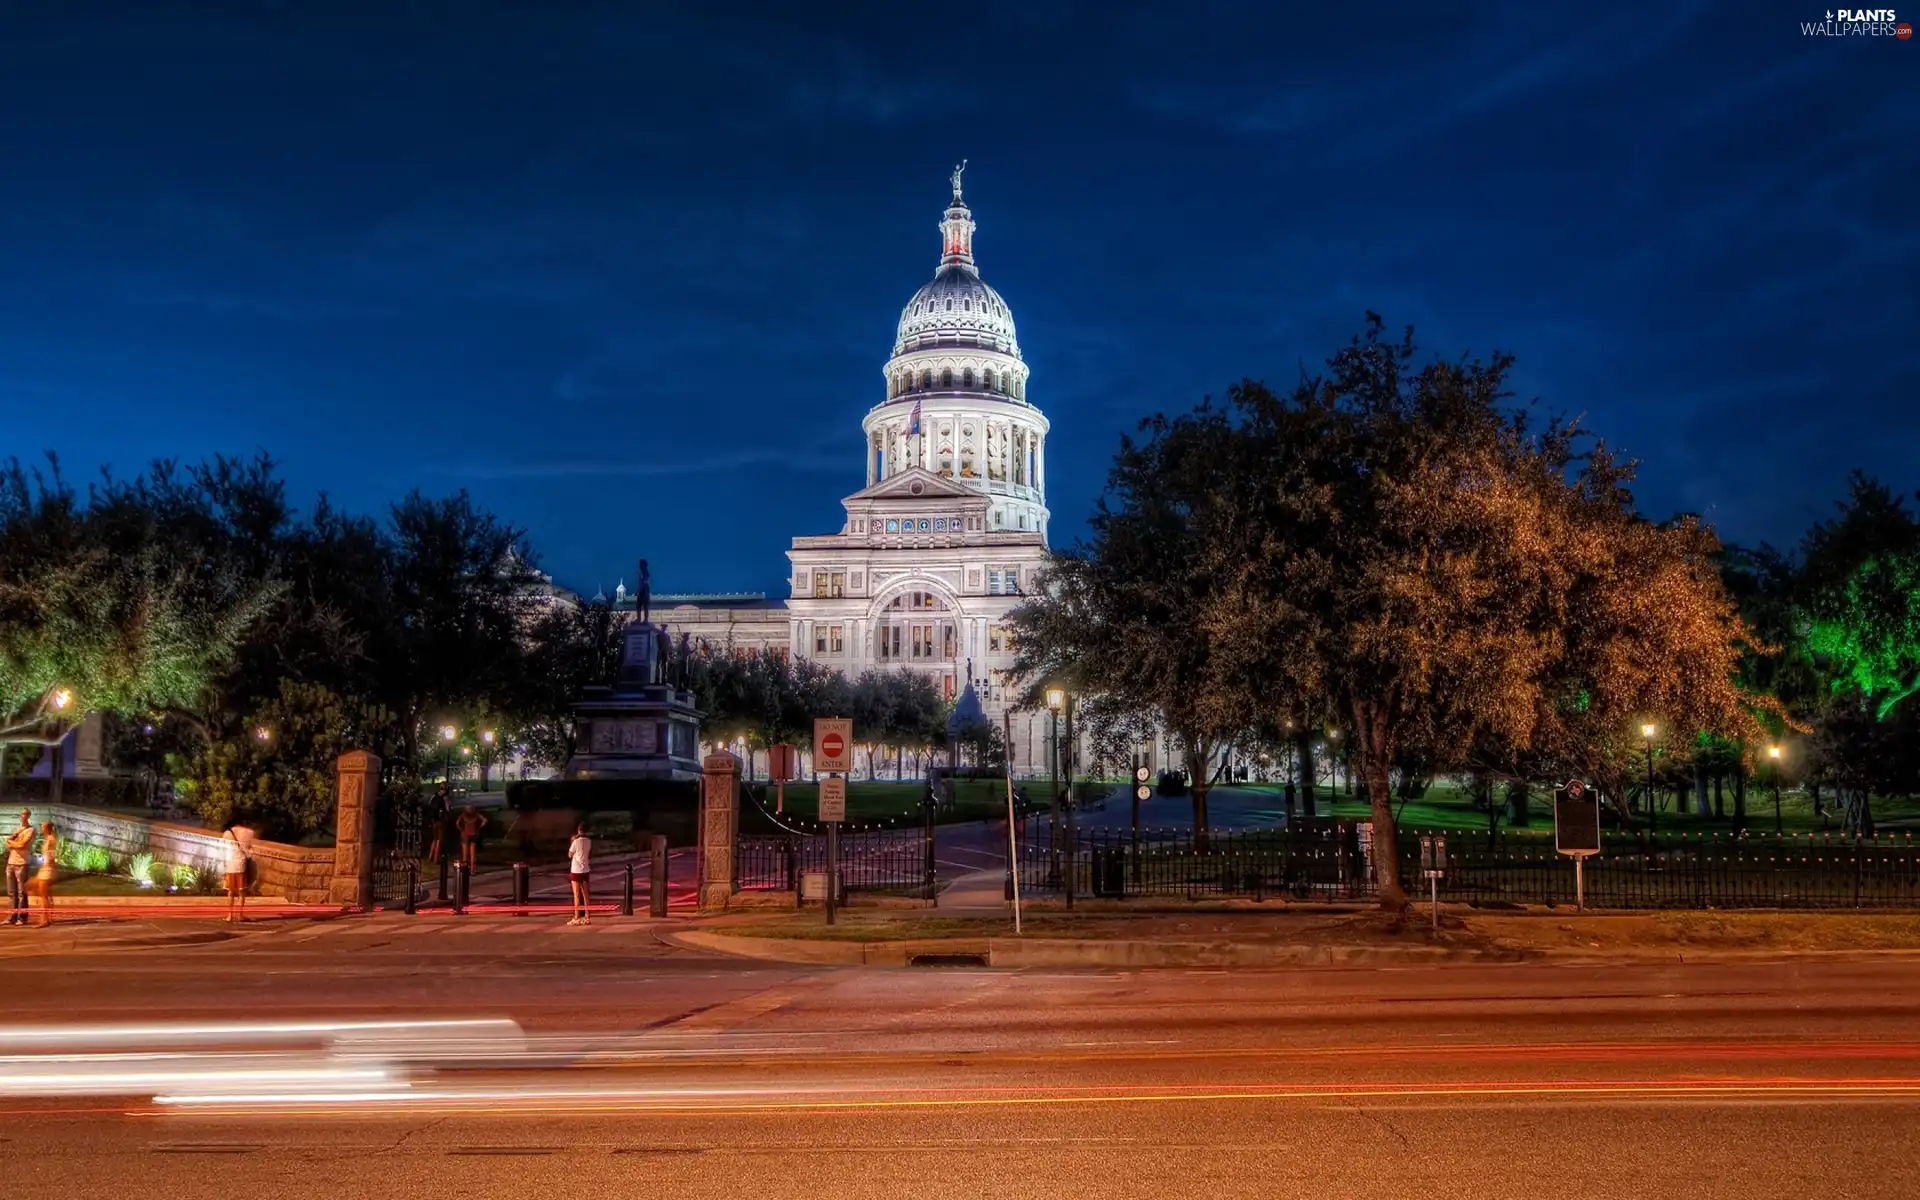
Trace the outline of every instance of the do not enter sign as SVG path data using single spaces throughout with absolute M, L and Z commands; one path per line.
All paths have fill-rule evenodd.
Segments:
M 843 773 L 851 771 L 852 720 L 843 718 L 823 718 L 815 720 L 814 739 L 814 767 L 818 773 Z

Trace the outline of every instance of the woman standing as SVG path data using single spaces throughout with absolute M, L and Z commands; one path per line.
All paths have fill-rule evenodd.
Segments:
M 41 844 L 42 864 L 29 886 L 30 895 L 37 895 L 40 899 L 41 917 L 37 925 L 43 928 L 51 922 L 51 887 L 55 877 L 59 846 L 59 840 L 53 823 L 47 820 L 41 827 L 42 839 Z
M 228 828 L 225 837 L 225 881 L 228 903 L 227 922 L 244 921 L 244 907 L 247 888 L 248 858 L 248 844 L 251 840 L 251 831 L 239 825 Z
M 571 885 L 575 909 L 575 915 L 568 925 L 589 925 L 588 911 L 590 900 L 589 890 L 591 843 L 586 824 L 582 822 L 578 826 L 568 849 Z

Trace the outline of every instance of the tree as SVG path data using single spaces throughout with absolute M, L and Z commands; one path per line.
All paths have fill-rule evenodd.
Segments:
M 1886 719 L 1899 704 L 1920 690 L 1920 521 L 1883 485 L 1856 472 L 1851 481 L 1849 498 L 1837 519 L 1817 524 L 1808 534 L 1804 545 L 1803 598 L 1809 625 L 1808 646 L 1825 667 L 1834 690 L 1853 689 L 1869 699 L 1875 718 Z
M 353 748 L 384 750 L 397 741 L 399 732 L 386 711 L 340 697 L 322 686 L 286 680 L 278 695 L 249 715 L 249 736 L 202 743 L 191 755 L 177 756 L 171 767 L 179 778 L 180 801 L 215 829 L 244 820 L 268 836 L 294 841 L 331 832 L 335 813 L 338 756 Z
M 555 768 L 563 767 L 577 749 L 574 705 L 586 687 L 610 684 L 616 675 L 631 614 L 615 612 L 607 603 L 552 606 L 536 619 L 527 638 L 515 694 L 509 703 L 519 724 L 518 737 L 530 761 Z
M 1220 580 L 1200 622 L 1215 643 L 1238 654 L 1236 686 L 1249 700 L 1276 690 L 1346 715 L 1372 810 L 1375 873 L 1383 906 L 1403 906 L 1391 782 L 1396 762 L 1459 766 L 1465 749 L 1481 744 L 1614 766 L 1633 731 L 1625 712 L 1653 703 L 1711 732 L 1743 733 L 1753 725 L 1732 675 L 1748 637 L 1711 568 L 1714 540 L 1692 523 L 1657 528 L 1632 513 L 1628 469 L 1598 445 L 1581 452 L 1577 427 L 1556 420 L 1536 429 L 1506 402 L 1511 357 L 1417 364 L 1412 332 L 1388 341 L 1380 318 L 1369 313 L 1366 332 L 1330 360 L 1326 376 L 1306 378 L 1284 397 L 1251 382 L 1233 389 L 1229 436 L 1217 438 L 1221 481 L 1202 540 L 1204 569 Z
M 1011 615 L 1018 650 L 1012 676 L 1024 690 L 1023 706 L 1037 707 L 1048 685 L 1065 685 L 1081 696 L 1100 696 L 1105 714 L 1155 718 L 1180 739 L 1193 781 L 1192 800 L 1196 833 L 1204 839 L 1207 829 L 1208 764 L 1217 748 L 1252 723 L 1245 690 L 1221 685 L 1238 648 L 1217 639 L 1204 623 L 1223 581 L 1207 560 L 1206 536 L 1219 522 L 1217 508 L 1228 502 L 1223 456 L 1234 434 L 1222 412 L 1203 404 L 1197 411 L 1175 418 L 1155 417 L 1141 424 L 1142 440 L 1123 438 L 1085 544 L 1053 554 L 1034 595 Z
M 28 472 L 15 460 L 0 476 L 0 743 L 56 744 L 72 722 L 89 711 L 190 713 L 233 660 L 248 632 L 277 601 L 281 585 L 227 556 L 204 554 L 186 527 L 201 511 L 168 509 L 150 503 L 146 476 L 125 486 L 106 479 L 82 500 L 60 476 L 56 459 L 45 471 Z M 164 466 L 153 475 L 154 490 L 172 494 L 175 482 Z

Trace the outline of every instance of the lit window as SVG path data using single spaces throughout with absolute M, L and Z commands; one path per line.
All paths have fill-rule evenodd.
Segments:
M 830 577 L 829 596 L 833 598 L 843 597 L 845 593 L 845 574 L 841 572 L 833 572 Z
M 996 595 L 1001 594 L 1001 572 L 997 569 L 988 571 L 988 589 L 990 594 Z
M 815 572 L 813 576 L 813 595 L 817 598 L 824 598 L 828 596 L 829 581 L 826 572 Z
M 843 626 L 837 624 L 829 627 L 830 652 L 837 655 L 844 652 Z
M 815 653 L 820 654 L 825 654 L 829 645 L 825 627 L 817 627 L 815 635 Z

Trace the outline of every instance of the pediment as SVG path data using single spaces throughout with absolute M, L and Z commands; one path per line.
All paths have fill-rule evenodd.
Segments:
M 981 494 L 955 481 L 916 467 L 896 474 L 846 498 L 845 503 L 879 500 L 929 500 L 982 499 Z

